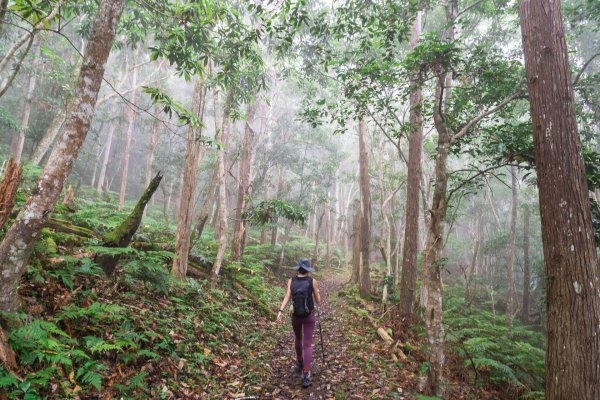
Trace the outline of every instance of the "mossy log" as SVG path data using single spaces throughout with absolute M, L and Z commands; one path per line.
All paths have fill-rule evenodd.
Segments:
M 210 277 L 210 271 L 206 271 L 203 267 L 189 260 L 188 265 L 187 275 L 192 277 L 196 279 L 209 279 Z
M 68 221 L 60 219 L 53 218 L 49 218 L 45 226 L 46 227 L 56 232 L 66 233 L 86 238 L 94 238 L 99 239 L 98 235 L 95 234 L 92 230 L 79 226 L 73 224 Z
M 109 247 L 127 247 L 140 225 L 145 207 L 158 187 L 163 177 L 159 171 L 145 190 L 132 211 L 124 221 L 118 226 L 103 236 L 102 246 Z M 95 260 L 108 276 L 112 275 L 119 260 L 119 256 L 105 255 L 98 255 Z

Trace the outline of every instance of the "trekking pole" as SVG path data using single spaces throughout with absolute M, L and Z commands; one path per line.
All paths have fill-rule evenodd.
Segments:
M 322 331 L 320 313 L 320 308 L 318 305 L 317 307 L 318 323 L 321 341 L 322 358 L 323 364 L 323 369 L 325 366 L 325 359 L 324 348 Z

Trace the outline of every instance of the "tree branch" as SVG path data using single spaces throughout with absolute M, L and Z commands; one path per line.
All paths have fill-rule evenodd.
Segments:
M 458 133 L 451 137 L 450 144 L 454 143 L 459 139 L 466 135 L 472 127 L 479 123 L 482 119 L 492 114 L 501 109 L 513 101 L 520 98 L 524 98 L 521 92 L 517 92 L 496 106 L 489 109 L 483 112 L 476 117 L 469 121 Z
M 510 163 L 504 163 L 499 165 L 498 165 L 487 168 L 483 170 L 480 170 L 476 173 L 460 183 L 458 186 L 448 191 L 446 198 L 449 203 L 451 196 L 467 184 L 478 177 L 486 174 L 496 169 L 510 165 Z M 455 173 L 460 171 L 454 171 Z
M 54 7 L 48 15 L 40 20 L 34 27 L 32 31 L 24 33 L 11 47 L 0 61 L 0 73 L 4 71 L 9 62 L 13 57 L 18 50 L 26 43 L 29 38 L 30 41 L 32 37 L 35 36 L 36 32 L 44 28 L 46 24 L 56 16 L 59 10 L 61 5 L 61 1 L 58 1 Z M 30 47 L 28 47 L 26 51 L 27 52 Z
M 393 139 L 388 133 L 386 130 L 379 122 L 374 116 L 370 110 L 366 107 L 367 112 L 371 118 L 381 130 L 382 132 L 390 142 L 392 142 L 398 151 L 400 157 L 405 164 L 408 165 L 408 162 L 401 148 L 400 144 Z
M 26 49 L 22 53 L 14 69 L 13 70 L 12 74 L 5 78 L 0 85 L 0 97 L 2 97 L 6 92 L 11 85 L 13 81 L 18 73 L 22 65 L 24 60 L 28 53 L 32 45 L 34 39 L 34 35 L 31 35 L 28 43 Z
M 572 85 L 575 86 L 578 82 L 584 72 L 589 65 L 596 57 L 600 56 L 600 52 L 599 52 L 595 54 L 587 61 L 586 61 L 579 72 L 573 80 L 573 81 Z
M 458 17 L 467 12 L 473 8 L 484 2 L 486 0 L 478 0 L 473 3 L 457 13 L 456 17 L 458 20 Z

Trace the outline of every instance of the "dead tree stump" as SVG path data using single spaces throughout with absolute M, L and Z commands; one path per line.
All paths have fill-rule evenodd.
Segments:
M 141 222 L 145 207 L 158 187 L 163 177 L 159 171 L 145 190 L 132 211 L 124 221 L 118 226 L 106 234 L 103 239 L 103 246 L 116 248 L 119 247 L 127 247 L 130 243 Z M 103 254 L 96 256 L 95 260 L 108 276 L 112 276 L 120 257 L 117 255 L 111 255 Z

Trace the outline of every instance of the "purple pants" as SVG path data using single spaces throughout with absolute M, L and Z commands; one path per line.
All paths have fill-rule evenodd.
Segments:
M 295 337 L 295 348 L 298 360 L 302 360 L 304 372 L 310 371 L 312 359 L 312 345 L 313 333 L 315 326 L 315 314 L 313 310 L 308 316 L 300 318 L 301 317 L 292 316 L 292 325 Z

